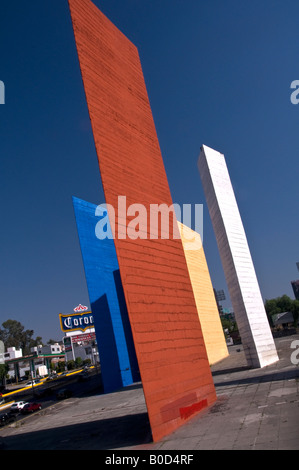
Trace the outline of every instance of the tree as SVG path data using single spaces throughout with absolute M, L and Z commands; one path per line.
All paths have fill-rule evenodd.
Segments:
M 279 313 L 290 312 L 293 314 L 294 320 L 294 326 L 296 327 L 298 323 L 299 313 L 299 300 L 293 300 L 289 297 L 287 295 L 283 295 L 283 296 L 268 300 L 265 301 L 265 308 L 268 318 L 270 325 L 274 327 L 272 316 Z
M 57 343 L 59 343 L 59 341 L 51 339 L 49 339 L 47 343 L 49 345 L 53 345 Z
M 2 323 L 2 328 L 0 328 L 0 338 L 4 343 L 6 348 L 10 347 L 14 347 L 17 349 L 22 349 L 23 356 L 30 353 L 30 348 L 36 346 L 41 343 L 42 337 L 33 338 L 34 330 L 25 330 L 24 326 L 18 321 L 10 319 Z
M 58 373 L 66 371 L 65 370 L 65 363 L 64 361 L 60 361 L 57 363 L 56 370 Z
M 293 300 L 292 305 L 292 307 L 291 312 L 293 313 L 294 321 L 294 326 L 296 327 L 298 326 L 299 314 L 299 300 L 295 299 L 297 300 Z
M 3 383 L 8 371 L 8 364 L 0 364 L 0 383 L 4 384 Z
M 75 362 L 74 360 L 71 360 L 67 361 L 67 368 L 68 370 L 72 370 L 75 369 Z
M 82 366 L 83 361 L 81 357 L 77 357 L 75 360 L 76 367 L 78 367 Z
M 228 329 L 229 332 L 236 331 L 238 330 L 237 324 L 235 320 L 228 319 L 224 317 L 221 317 L 222 328 L 225 330 L 226 329 Z

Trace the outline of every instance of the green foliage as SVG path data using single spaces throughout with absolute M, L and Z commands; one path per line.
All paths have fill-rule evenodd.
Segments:
M 47 343 L 49 345 L 53 345 L 59 342 L 57 340 L 49 339 Z
M 298 326 L 299 314 L 299 300 L 295 299 L 297 300 L 293 300 L 292 306 L 292 310 L 291 310 L 293 314 L 294 320 L 294 326 L 296 327 Z
M 67 363 L 67 368 L 68 370 L 72 370 L 75 369 L 76 365 L 74 360 L 69 360 Z
M 0 383 L 4 381 L 3 380 L 7 374 L 8 370 L 8 364 L 0 364 Z
M 238 329 L 236 321 L 222 317 L 221 316 L 221 321 L 223 329 L 228 329 L 229 332 L 238 331 Z
M 75 359 L 76 367 L 78 367 L 82 366 L 83 362 L 82 358 L 80 357 L 78 357 Z
M 34 330 L 25 330 L 24 326 L 18 321 L 10 319 L 2 323 L 2 328 L 0 328 L 0 339 L 4 342 L 6 350 L 9 347 L 14 347 L 17 349 L 22 349 L 23 355 L 30 354 L 30 348 L 41 344 L 42 339 L 41 337 L 33 338 Z
M 60 373 L 65 371 L 65 362 L 61 361 L 59 361 L 56 366 L 56 369 L 57 373 Z
M 287 295 L 283 295 L 283 296 L 268 300 L 265 301 L 265 308 L 268 318 L 270 325 L 274 326 L 272 316 L 279 313 L 290 312 L 293 314 L 294 320 L 294 325 L 296 328 L 298 324 L 299 312 L 299 300 L 293 300 L 289 297 Z

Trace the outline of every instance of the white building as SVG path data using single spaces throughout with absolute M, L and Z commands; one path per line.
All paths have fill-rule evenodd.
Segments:
M 17 349 L 14 347 L 9 347 L 5 353 L 4 354 L 4 359 L 7 360 L 14 359 L 22 357 L 22 349 Z
M 57 343 L 53 344 L 50 344 L 45 346 L 41 345 L 31 348 L 31 352 L 35 352 L 39 355 L 46 355 L 55 354 L 59 354 L 63 351 L 62 350 L 61 346 Z

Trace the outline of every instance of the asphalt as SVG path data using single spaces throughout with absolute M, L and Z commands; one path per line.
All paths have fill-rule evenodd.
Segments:
M 251 369 L 247 367 L 242 345 L 229 347 L 230 357 L 211 367 L 217 395 L 217 402 L 212 406 L 193 418 L 176 431 L 156 443 L 152 441 L 142 384 L 138 383 L 111 394 L 100 394 L 95 391 L 85 396 L 71 398 L 26 418 L 15 425 L 6 426 L 0 430 L 0 450 L 101 450 L 152 451 L 159 452 L 175 450 L 181 451 L 212 450 L 299 450 L 299 366 L 292 362 L 299 362 L 299 334 L 275 339 L 280 361 L 261 369 Z

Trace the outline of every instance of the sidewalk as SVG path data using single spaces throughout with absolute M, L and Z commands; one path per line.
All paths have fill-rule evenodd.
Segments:
M 299 334 L 275 340 L 280 360 L 276 363 L 261 369 L 248 369 L 241 345 L 229 347 L 230 356 L 216 365 L 212 369 L 218 400 L 210 409 L 204 411 L 175 432 L 156 443 L 152 442 L 145 401 L 141 384 L 136 384 L 111 394 L 103 395 L 94 395 L 69 399 L 30 417 L 16 427 L 6 427 L 0 430 L 0 449 L 57 450 L 150 450 L 157 451 L 180 450 L 256 450 L 299 450 L 299 367 L 291 363 L 291 355 L 294 350 L 290 346 L 294 340 L 299 341 Z
M 192 420 L 179 430 L 151 447 L 160 450 L 172 449 L 183 450 L 191 449 L 222 450 L 240 449 L 247 450 L 283 450 L 299 449 L 299 366 L 293 365 L 290 359 L 291 353 L 295 350 L 290 348 L 292 341 L 299 339 L 299 334 L 275 340 L 280 360 L 276 363 L 261 369 L 248 369 L 242 347 L 234 346 L 230 348 L 230 356 L 219 364 L 212 367 L 213 376 L 218 399 L 215 405 L 208 411 Z

